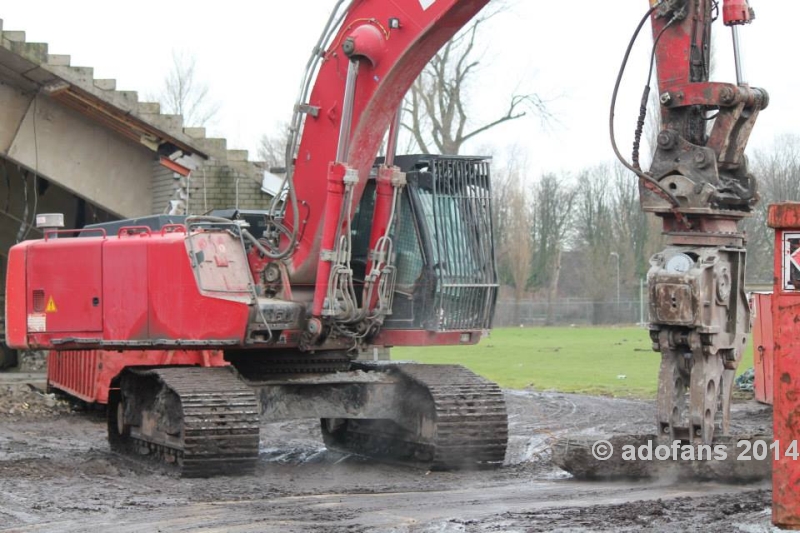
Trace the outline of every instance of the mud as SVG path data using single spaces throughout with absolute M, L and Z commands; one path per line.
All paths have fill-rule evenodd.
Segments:
M 510 417 L 510 444 L 505 466 L 497 471 L 465 472 L 426 472 L 329 452 L 322 445 L 317 421 L 274 422 L 262 426 L 260 459 L 254 476 L 191 480 L 180 479 L 145 462 L 111 454 L 105 441 L 105 419 L 98 413 L 65 409 L 62 403 L 49 406 L 46 396 L 25 396 L 30 408 L 14 415 L 0 413 L 0 531 L 80 532 L 102 530 L 125 532 L 154 531 L 397 532 L 660 531 L 769 531 L 770 492 L 766 483 L 726 484 L 660 478 L 637 482 L 577 481 L 554 465 L 550 445 L 566 434 L 648 433 L 655 417 L 653 402 L 524 391 L 506 391 Z M 771 411 L 747 400 L 735 405 L 734 422 L 737 429 L 753 434 L 769 432 Z

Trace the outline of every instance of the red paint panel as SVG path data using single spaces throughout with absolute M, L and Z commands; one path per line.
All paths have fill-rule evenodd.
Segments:
M 27 328 L 27 308 L 26 295 L 28 287 L 26 261 L 29 242 L 25 242 L 11 248 L 9 252 L 6 276 L 5 310 L 6 342 L 10 347 L 17 349 L 28 349 Z
M 237 293 L 241 302 L 222 298 L 234 298 L 236 294 L 222 293 L 214 297 L 202 294 L 198 286 L 182 234 L 168 234 L 164 236 L 154 236 L 149 239 L 148 263 L 149 303 L 148 325 L 150 339 L 212 340 L 229 340 L 243 343 L 249 318 L 248 293 Z M 242 253 L 242 261 L 231 262 L 227 268 L 249 269 L 246 259 Z
M 28 316 L 37 315 L 44 324 L 44 332 L 101 332 L 103 328 L 102 271 L 102 250 L 103 238 L 52 239 L 39 241 L 29 246 L 27 255 L 28 297 L 27 308 Z M 43 313 L 33 310 L 33 295 L 34 291 L 43 291 L 47 309 Z
M 141 233 L 119 238 L 109 238 L 104 245 L 103 270 L 103 282 L 105 325 L 105 337 L 112 339 L 145 339 L 149 336 L 147 320 L 148 294 L 147 268 L 149 247 L 144 240 L 151 238 L 146 234 Z
M 768 220 L 771 226 L 776 228 L 775 255 L 774 269 L 775 275 L 772 304 L 772 329 L 774 342 L 773 419 L 774 438 L 781 446 L 780 457 L 773 461 L 773 505 L 772 520 L 776 526 L 791 529 L 800 529 L 800 499 L 797 488 L 800 484 L 800 461 L 786 455 L 786 447 L 792 442 L 800 441 L 800 290 L 793 289 L 791 284 L 785 283 L 784 277 L 787 264 L 784 260 L 785 253 L 791 252 L 791 246 L 784 247 L 784 233 L 800 233 L 800 204 L 770 205 Z M 792 225 L 783 226 L 784 222 Z
M 48 385 L 89 403 L 107 404 L 109 391 L 113 380 L 126 368 L 145 366 L 169 366 L 174 365 L 212 367 L 228 366 L 221 351 L 213 350 L 184 351 L 180 350 L 118 351 L 91 350 L 73 350 L 69 351 L 49 351 L 47 373 Z
M 773 325 L 771 305 L 772 294 L 753 294 L 753 312 L 754 316 L 753 331 L 753 353 L 755 377 L 754 383 L 755 399 L 762 403 L 773 404 L 773 366 L 774 358 Z
M 793 228 L 796 230 L 800 227 L 800 205 L 796 202 L 785 202 L 778 204 L 773 204 L 769 206 L 768 217 L 768 225 L 773 228 L 778 228 L 790 230 Z
M 108 238 L 80 238 L 34 241 L 15 246 L 11 249 L 8 272 L 9 340 L 12 346 L 51 349 L 129 348 L 131 342 L 145 342 L 138 347 L 173 347 L 176 341 L 208 341 L 202 348 L 214 348 L 233 343 L 243 344 L 250 314 L 249 267 L 240 242 L 230 238 L 207 243 L 207 259 L 202 265 L 205 286 L 224 290 L 201 290 L 196 279 L 183 233 L 152 234 L 142 233 L 122 234 Z M 34 299 L 38 310 L 34 312 Z

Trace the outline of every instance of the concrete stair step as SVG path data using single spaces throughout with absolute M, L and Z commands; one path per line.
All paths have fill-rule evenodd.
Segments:
M 184 134 L 193 139 L 206 139 L 206 128 L 202 127 L 184 127 L 183 130 Z
M 169 133 L 177 135 L 181 134 L 183 129 L 183 117 L 180 115 L 158 114 L 140 114 L 140 118 L 147 121 L 152 125 Z
M 230 149 L 232 150 L 227 150 L 227 158 L 228 162 L 244 162 L 248 161 L 248 151 L 246 150 Z
M 69 82 L 72 83 L 85 86 L 92 86 L 94 78 L 94 69 L 91 67 L 69 66 L 51 66 L 51 70 L 57 75 Z
M 142 115 L 156 115 L 160 114 L 160 104 L 156 102 L 139 102 L 138 105 L 137 114 Z
M 93 83 L 95 87 L 101 90 L 108 91 L 116 91 L 116 79 L 95 79 Z
M 36 64 L 41 64 L 46 61 L 48 54 L 48 45 L 45 43 L 29 43 L 22 41 L 9 41 L 10 48 L 13 52 L 26 59 Z
M 48 54 L 46 64 L 52 66 L 60 66 L 69 67 L 71 60 L 71 55 L 53 54 Z
M 203 139 L 196 139 L 195 144 L 208 154 L 217 159 L 224 159 L 227 155 L 227 139 L 223 138 L 205 138 Z
M 128 111 L 133 111 L 137 109 L 139 103 L 138 100 L 138 91 L 125 91 L 115 90 L 110 93 L 110 100 L 117 106 Z
M 25 32 L 23 31 L 2 31 L 2 38 L 9 41 L 16 42 L 24 43 L 26 39 Z

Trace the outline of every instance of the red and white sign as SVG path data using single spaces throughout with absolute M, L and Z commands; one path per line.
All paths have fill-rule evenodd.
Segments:
M 783 263 L 782 274 L 783 290 L 792 291 L 800 291 L 800 233 L 796 232 L 783 232 Z

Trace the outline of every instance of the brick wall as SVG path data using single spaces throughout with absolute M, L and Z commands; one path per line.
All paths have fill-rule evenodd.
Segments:
M 153 174 L 153 214 L 169 212 L 170 200 L 182 200 L 184 209 L 188 204 L 188 209 L 183 212 L 190 214 L 203 214 L 214 209 L 238 208 L 243 209 L 267 209 L 272 196 L 261 192 L 261 168 L 255 163 L 247 160 L 247 151 L 229 150 L 224 158 L 211 157 L 199 168 L 193 171 L 188 180 L 184 178 L 176 179 L 174 173 L 166 169 L 156 162 Z M 181 194 L 180 189 L 188 187 L 188 201 L 185 194 Z
M 174 195 L 178 180 L 174 178 L 175 174 L 170 170 L 160 164 L 157 159 L 153 163 L 152 186 L 152 214 L 159 214 L 168 212 L 169 201 Z

